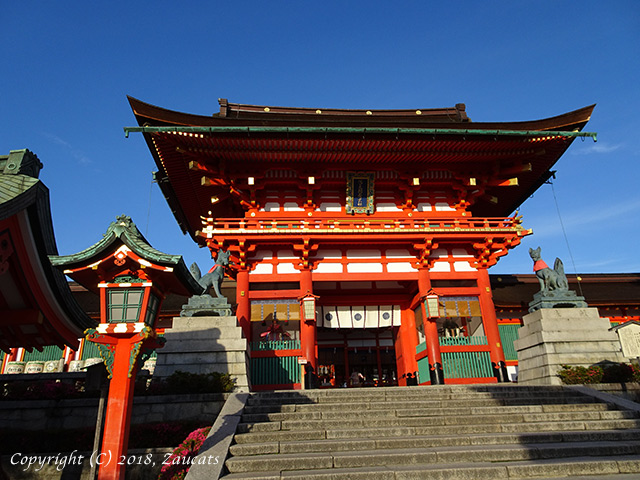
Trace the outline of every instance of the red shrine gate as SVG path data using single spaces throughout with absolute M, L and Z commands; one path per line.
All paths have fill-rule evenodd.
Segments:
M 221 113 L 208 117 L 170 111 L 129 99 L 140 126 L 126 131 L 142 131 L 158 166 L 157 180 L 183 231 L 216 255 L 219 250 L 230 250 L 237 287 L 237 316 L 251 347 L 251 378 L 255 389 L 300 388 L 300 362 L 306 362 L 322 386 L 343 386 L 354 371 L 363 375 L 365 384 L 380 385 L 407 384 L 407 374 L 418 374 L 420 383 L 508 381 L 504 355 L 487 270 L 529 233 L 512 212 L 551 175 L 549 170 L 576 137 L 593 135 L 580 133 L 594 107 L 590 107 L 546 120 L 512 123 L 471 123 L 462 104 L 450 109 L 395 111 L 295 109 L 232 104 L 221 99 Z M 303 314 L 300 301 L 306 296 L 315 300 L 315 315 Z

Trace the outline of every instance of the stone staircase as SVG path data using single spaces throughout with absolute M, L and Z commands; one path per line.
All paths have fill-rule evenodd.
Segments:
M 284 479 L 444 479 L 563 478 L 640 479 L 640 420 L 636 412 L 622 410 L 567 388 L 552 386 L 541 387 L 506 385 L 446 386 L 292 391 L 254 393 L 248 399 L 226 461 L 226 480 L 239 479 L 279 480 Z

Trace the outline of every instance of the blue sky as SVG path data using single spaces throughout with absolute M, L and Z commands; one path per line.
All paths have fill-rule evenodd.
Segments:
M 513 121 L 543 118 L 598 103 L 586 131 L 598 131 L 598 142 L 577 139 L 557 164 L 554 185 L 545 185 L 520 207 L 525 226 L 535 232 L 491 270 L 495 273 L 523 273 L 532 271 L 527 249 L 541 245 L 547 262 L 561 256 L 569 273 L 639 272 L 640 198 L 638 191 L 640 139 L 640 1 L 557 1 L 519 2 L 498 0 L 445 2 L 278 1 L 274 2 L 50 2 L 4 2 L 1 10 L 0 51 L 4 73 L 0 76 L 0 154 L 25 147 L 36 153 L 45 165 L 40 177 L 49 188 L 59 254 L 73 254 L 98 241 L 116 215 L 129 214 L 154 247 L 206 268 L 209 256 L 180 231 L 150 174 L 156 168 L 140 133 L 124 138 L 123 127 L 136 125 L 125 95 L 170 109 L 206 115 L 217 112 L 219 96 L 239 103 L 334 108 L 432 108 L 464 103 L 473 121 Z M 571 251 L 567 249 L 561 219 Z

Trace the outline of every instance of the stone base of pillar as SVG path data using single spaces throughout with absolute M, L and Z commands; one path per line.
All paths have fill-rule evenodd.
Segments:
M 166 330 L 164 335 L 167 341 L 164 347 L 158 350 L 154 377 L 166 377 L 178 370 L 193 373 L 206 373 L 217 372 L 230 374 L 236 385 L 235 391 L 246 392 L 250 390 L 249 371 L 249 357 L 246 340 L 243 336 L 241 327 L 238 327 L 236 316 L 199 316 L 195 317 L 174 317 L 172 328 Z
M 430 377 L 431 385 L 441 385 L 445 384 L 443 369 L 442 365 L 439 363 L 435 363 L 432 368 L 430 364 Z
M 619 362 L 625 361 L 622 355 L 620 343 L 615 333 L 609 330 L 610 326 L 609 319 L 600 317 L 597 308 L 558 308 L 554 309 L 540 309 L 528 314 L 523 317 L 524 326 L 519 329 L 519 339 L 514 343 L 518 354 L 518 383 L 529 384 L 562 385 L 557 373 L 564 365 L 588 367 L 604 360 Z

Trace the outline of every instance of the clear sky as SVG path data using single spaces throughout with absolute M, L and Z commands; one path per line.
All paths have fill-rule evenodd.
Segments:
M 205 115 L 219 112 L 218 97 L 237 103 L 326 108 L 432 108 L 464 103 L 473 121 L 514 121 L 544 118 L 598 103 L 586 130 L 598 132 L 598 142 L 577 139 L 556 165 L 556 181 L 539 189 L 520 209 L 526 227 L 535 232 L 491 270 L 495 273 L 523 273 L 532 271 L 528 248 L 540 245 L 548 264 L 559 255 L 568 273 L 640 272 L 640 197 L 638 185 L 640 153 L 640 1 L 609 1 L 413 1 L 403 2 L 361 1 L 177 2 L 5 1 L 0 9 L 0 57 L 3 71 L 0 77 L 0 155 L 23 147 L 35 152 L 45 165 L 40 177 L 50 190 L 52 213 L 59 254 L 77 253 L 98 241 L 118 214 L 130 215 L 153 247 L 170 254 L 182 254 L 188 264 L 196 260 L 204 271 L 210 255 L 182 234 L 151 175 L 155 165 L 140 133 L 124 138 L 123 127 L 136 125 L 125 95 L 170 109 Z M 561 220 L 572 252 L 567 248 Z

